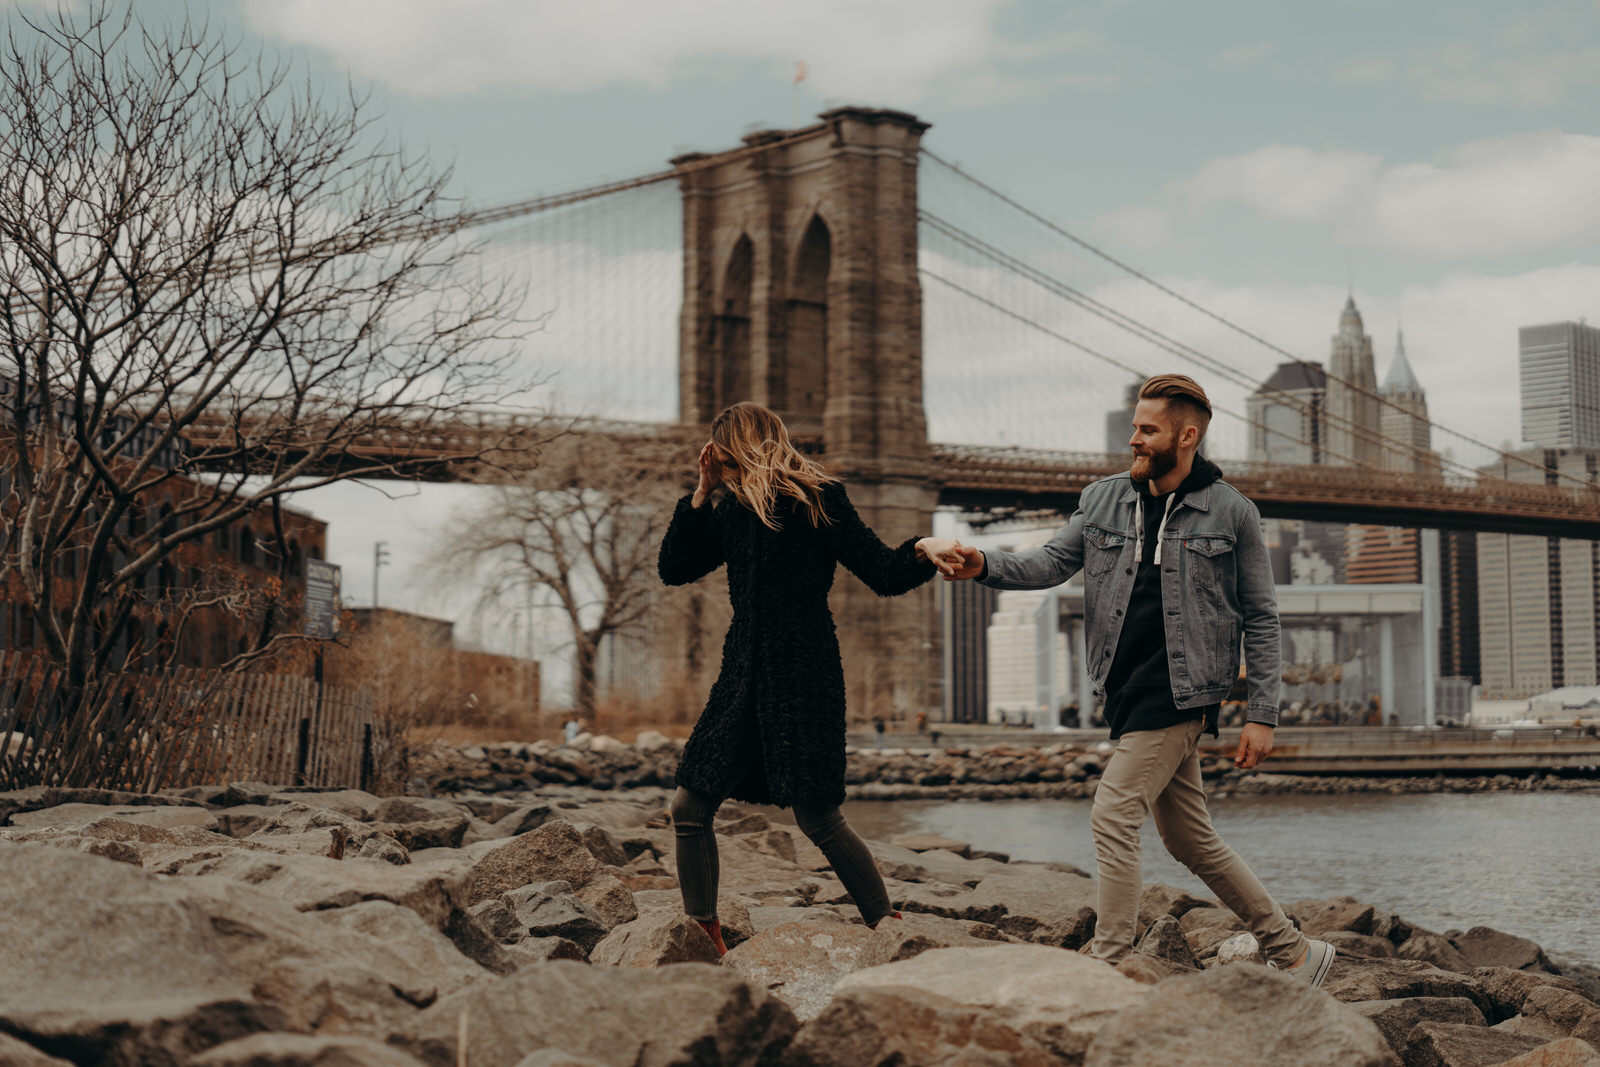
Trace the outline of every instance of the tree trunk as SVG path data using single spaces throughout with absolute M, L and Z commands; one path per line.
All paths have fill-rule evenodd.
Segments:
M 596 699 L 597 643 L 580 630 L 575 639 L 574 674 L 574 711 L 579 719 L 592 723 L 594 715 Z

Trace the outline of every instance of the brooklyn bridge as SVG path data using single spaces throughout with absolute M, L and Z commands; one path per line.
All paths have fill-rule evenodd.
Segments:
M 533 302 L 549 304 L 548 329 L 534 336 L 540 367 L 558 373 L 543 409 L 568 412 L 579 432 L 681 443 L 686 476 L 701 433 L 718 410 L 735 400 L 761 401 L 782 413 L 799 439 L 851 485 L 858 507 L 887 540 L 926 530 L 940 507 L 976 517 L 1071 509 L 1085 484 L 1125 467 L 1107 415 L 1127 406 L 1127 386 L 1156 371 L 1188 372 L 1208 387 L 1218 408 L 1206 450 L 1266 517 L 1600 539 L 1600 494 L 1592 484 L 1433 420 L 1357 418 L 1330 405 L 1320 412 L 1268 384 L 1274 367 L 1307 361 L 1149 272 L 1142 271 L 922 146 L 927 124 L 904 112 L 838 107 L 802 129 L 749 132 L 733 150 L 679 155 L 665 167 L 567 191 L 465 212 L 453 222 L 491 248 L 492 263 L 527 279 Z M 453 423 L 417 434 L 401 423 L 357 441 L 348 454 L 421 479 L 494 482 L 552 421 L 509 409 L 461 411 Z M 898 647 L 937 647 L 933 607 L 918 596 L 887 604 L 843 582 L 834 594 L 842 625 L 873 661 L 902 662 Z M 267 423 L 217 418 L 186 434 L 193 457 L 292 454 L 296 446 Z M 1251 443 L 1267 436 L 1316 449 L 1320 463 L 1290 466 L 1247 461 Z M 1394 405 L 1374 387 L 1319 367 L 1329 382 L 1377 414 Z M 1299 428 L 1259 424 L 1245 401 L 1254 394 L 1300 411 Z

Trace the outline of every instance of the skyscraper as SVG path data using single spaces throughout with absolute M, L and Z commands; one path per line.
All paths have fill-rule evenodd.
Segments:
M 1326 374 L 1321 364 L 1308 362 L 1286 362 L 1279 365 L 1268 379 L 1246 399 L 1249 432 L 1248 459 L 1252 462 L 1292 464 L 1319 464 L 1324 462 L 1322 447 L 1326 434 Z
M 1382 387 L 1383 404 L 1379 424 L 1383 439 L 1383 468 L 1392 470 L 1420 473 L 1438 470 L 1431 453 L 1431 429 L 1425 393 L 1414 373 L 1405 354 L 1403 332 L 1397 330 L 1395 353 Z
M 1324 463 L 1338 466 L 1362 465 L 1381 466 L 1380 448 L 1376 436 L 1380 428 L 1378 389 L 1371 338 L 1365 332 L 1362 318 L 1351 295 L 1341 313 L 1338 333 L 1333 336 L 1327 370 L 1326 404 L 1327 410 L 1327 431 Z
M 1519 337 L 1523 440 L 1539 448 L 1600 448 L 1600 330 L 1578 321 L 1520 327 Z

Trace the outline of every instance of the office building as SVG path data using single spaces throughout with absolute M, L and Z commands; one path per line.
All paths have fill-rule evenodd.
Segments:
M 1519 357 L 1522 412 L 1522 438 L 1530 445 L 1541 448 L 1600 448 L 1600 330 L 1580 321 L 1524 326 L 1519 331 Z
M 1322 462 L 1334 466 L 1381 466 L 1382 455 L 1376 435 L 1380 428 L 1380 405 L 1371 337 L 1365 332 L 1362 318 L 1351 295 L 1341 313 L 1338 332 L 1332 338 L 1327 369 L 1326 394 L 1327 427 Z

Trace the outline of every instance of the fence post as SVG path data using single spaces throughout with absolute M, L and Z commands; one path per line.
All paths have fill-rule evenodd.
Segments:
M 299 720 L 295 769 L 295 785 L 302 786 L 306 784 L 306 773 L 309 757 L 311 717 L 304 716 Z M 323 698 L 324 662 L 323 645 L 319 640 L 314 659 L 314 680 L 316 688 L 314 714 L 320 721 Z
M 362 746 L 359 789 L 370 792 L 374 768 L 373 761 L 373 729 L 371 721 L 363 724 Z

